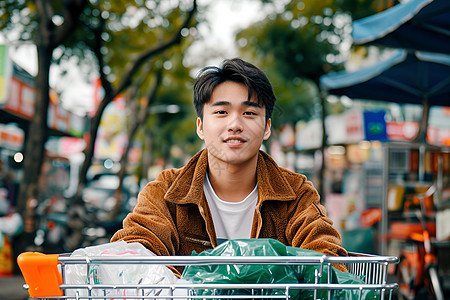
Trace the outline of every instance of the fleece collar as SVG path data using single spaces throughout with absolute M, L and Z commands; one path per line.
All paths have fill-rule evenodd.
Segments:
M 165 195 L 165 200 L 171 202 L 179 204 L 195 204 L 200 205 L 205 199 L 203 191 L 203 185 L 204 179 L 208 165 L 208 154 L 206 148 L 195 155 L 180 172 Z M 260 205 L 263 201 L 268 200 L 288 201 L 296 199 L 296 195 L 291 186 L 288 182 L 283 174 L 283 170 L 277 165 L 269 155 L 260 150 L 258 157 L 257 170 L 258 194 L 258 204 Z

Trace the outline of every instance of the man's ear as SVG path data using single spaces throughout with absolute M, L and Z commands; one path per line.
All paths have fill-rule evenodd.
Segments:
M 263 140 L 266 140 L 270 137 L 271 133 L 271 119 L 268 119 L 268 120 L 266 124 L 265 130 L 263 138 Z
M 196 129 L 197 134 L 201 140 L 204 140 L 203 127 L 203 123 L 200 117 L 198 117 L 197 120 L 197 131 Z

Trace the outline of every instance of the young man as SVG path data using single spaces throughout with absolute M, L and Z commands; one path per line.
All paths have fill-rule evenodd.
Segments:
M 278 167 L 269 155 L 259 150 L 263 140 L 267 140 L 271 133 L 271 116 L 275 101 L 271 84 L 263 72 L 252 64 L 236 58 L 224 61 L 220 68 L 208 67 L 202 70 L 194 85 L 194 103 L 197 113 L 197 133 L 207 147 L 195 155 L 184 168 L 165 170 L 139 194 L 137 207 L 124 220 L 122 229 L 113 236 L 112 241 L 139 242 L 158 255 L 190 255 L 194 249 L 198 253 L 216 246 L 223 240 L 242 238 L 273 238 L 287 245 L 318 251 L 328 255 L 347 255 L 346 251 L 340 246 L 341 238 L 326 215 L 325 209 L 319 202 L 319 195 L 306 177 Z

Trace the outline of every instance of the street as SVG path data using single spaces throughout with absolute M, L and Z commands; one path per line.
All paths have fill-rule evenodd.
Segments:
M 22 287 L 25 282 L 21 275 L 15 275 L 10 277 L 0 277 L 0 299 L 5 300 L 23 300 L 28 299 L 28 292 Z

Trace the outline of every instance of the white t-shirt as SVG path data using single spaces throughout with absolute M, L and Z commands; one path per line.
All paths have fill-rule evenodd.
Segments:
M 257 184 L 251 193 L 243 200 L 239 202 L 230 202 L 221 200 L 216 194 L 209 180 L 208 174 L 206 172 L 203 188 L 212 216 L 213 221 L 216 232 L 216 236 L 219 244 L 227 240 L 235 239 L 250 238 L 253 219 L 258 198 L 258 193 Z

